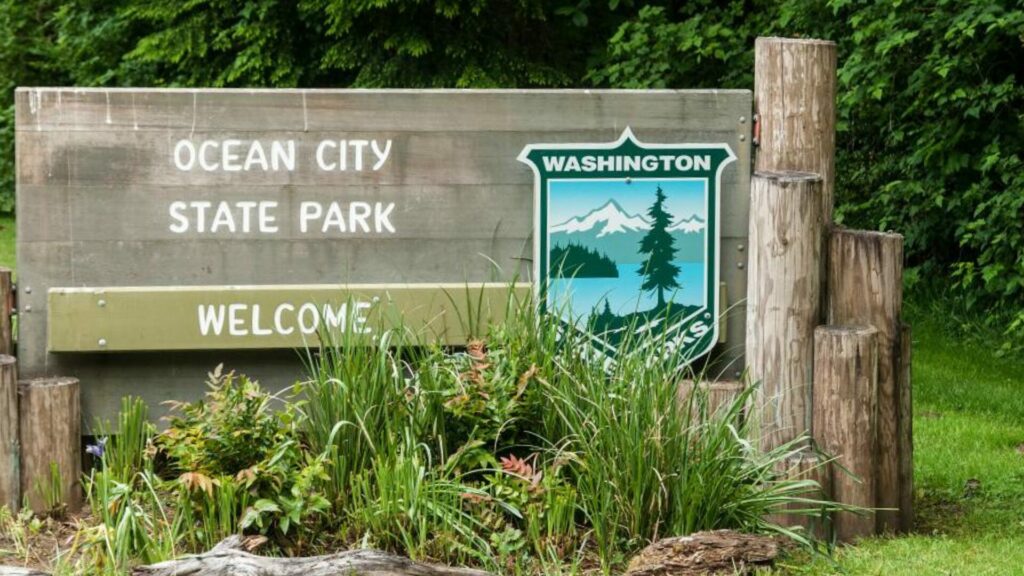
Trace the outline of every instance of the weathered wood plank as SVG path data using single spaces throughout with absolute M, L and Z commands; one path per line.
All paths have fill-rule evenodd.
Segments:
M 512 298 L 522 301 L 530 297 L 531 285 L 524 282 L 513 286 L 503 284 L 241 286 L 50 288 L 48 316 L 49 350 L 53 352 L 81 352 L 297 348 L 317 345 L 321 328 L 341 340 L 370 344 L 387 331 L 397 329 L 408 330 L 415 342 L 463 345 L 486 325 L 502 320 Z
M 707 415 L 711 417 L 723 409 L 728 409 L 735 401 L 745 388 L 745 384 L 738 380 L 703 381 L 697 383 L 698 389 L 706 396 L 707 410 Z M 687 379 L 680 382 L 678 389 L 678 400 L 681 407 L 690 406 L 693 401 L 695 409 L 698 398 L 690 399 L 695 389 L 694 380 Z
M 344 130 L 350 132 L 391 130 L 431 132 L 442 131 L 546 131 L 563 127 L 575 130 L 622 128 L 628 123 L 636 129 L 657 128 L 670 124 L 684 130 L 731 127 L 733 120 L 720 119 L 742 102 L 749 103 L 750 93 L 744 90 L 645 90 L 641 99 L 634 90 L 298 90 L 21 88 L 16 91 L 16 122 L 20 131 L 148 131 L 184 130 L 192 133 L 226 129 L 235 132 Z
M 89 381 L 82 400 L 88 418 L 111 416 L 106 406 L 144 381 L 148 400 L 194 396 L 207 369 L 221 362 L 259 377 L 271 388 L 292 382 L 297 375 L 284 354 L 179 352 L 141 362 L 144 352 L 90 356 L 46 352 L 47 292 L 51 287 L 502 282 L 530 279 L 534 217 L 532 173 L 516 159 L 526 144 L 612 142 L 628 127 L 644 142 L 728 143 L 738 159 L 722 173 L 722 280 L 740 295 L 746 291 L 746 238 L 750 165 L 751 93 L 747 91 L 471 91 L 51 89 L 27 89 L 16 92 L 20 307 L 19 365 L 24 378 L 50 374 L 80 374 Z M 200 147 L 207 139 L 239 141 L 231 146 L 246 148 L 254 141 L 295 140 L 295 169 L 265 171 L 258 161 L 248 171 L 179 169 L 173 154 L 182 139 Z M 278 202 L 276 233 L 172 232 L 171 202 L 194 202 Z M 296 211 L 306 202 L 396 202 L 390 216 L 395 232 L 302 232 Z M 392 140 L 389 155 L 378 171 L 364 161 L 363 170 L 322 170 L 315 155 L 321 140 Z M 729 340 L 714 359 L 716 373 L 742 369 L 743 305 L 727 316 Z

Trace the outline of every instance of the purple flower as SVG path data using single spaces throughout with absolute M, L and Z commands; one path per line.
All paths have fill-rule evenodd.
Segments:
M 97 458 L 101 458 L 104 456 L 105 448 L 108 438 L 106 437 L 102 437 L 98 439 L 96 444 L 87 445 L 86 449 L 86 453 L 90 454 Z

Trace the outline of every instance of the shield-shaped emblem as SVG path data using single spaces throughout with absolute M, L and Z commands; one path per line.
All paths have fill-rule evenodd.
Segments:
M 622 340 L 643 334 L 656 336 L 642 339 L 643 345 L 664 347 L 663 354 L 679 354 L 686 363 L 708 353 L 718 338 L 719 298 L 719 206 L 722 170 L 737 157 L 726 143 L 642 144 L 627 127 L 618 140 L 608 143 L 529 144 L 518 157 L 535 172 L 535 224 L 534 267 L 539 302 L 545 312 L 558 315 L 567 327 L 590 334 L 595 348 L 613 357 Z

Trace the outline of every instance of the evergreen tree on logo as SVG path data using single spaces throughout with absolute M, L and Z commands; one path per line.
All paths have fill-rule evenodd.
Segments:
M 647 212 L 652 228 L 640 241 L 640 252 L 648 256 L 638 272 L 644 278 L 641 289 L 645 291 L 657 291 L 657 310 L 665 308 L 664 290 L 680 288 L 677 278 L 680 271 L 673 263 L 676 252 L 675 241 L 668 229 L 673 216 L 664 209 L 665 195 L 659 185 L 656 191 L 656 199 Z

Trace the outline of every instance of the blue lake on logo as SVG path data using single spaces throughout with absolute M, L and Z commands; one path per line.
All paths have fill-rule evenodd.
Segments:
M 612 313 L 621 316 L 653 308 L 656 304 L 656 294 L 640 290 L 644 278 L 639 273 L 641 264 L 618 264 L 619 278 L 552 278 L 549 282 L 549 300 L 554 311 L 567 312 L 563 305 L 571 309 L 574 323 L 581 326 L 586 324 L 590 311 L 600 312 L 604 307 L 604 300 L 608 300 Z M 689 306 L 704 306 L 705 267 L 701 262 L 674 262 L 681 270 L 677 277 L 682 287 L 665 296 L 674 303 Z
M 549 183 L 548 256 L 547 307 L 580 326 L 595 322 L 603 329 L 617 329 L 636 323 L 637 329 L 665 312 L 687 315 L 708 305 L 707 301 L 706 182 L 692 179 L 609 179 L 605 180 L 556 180 Z

